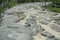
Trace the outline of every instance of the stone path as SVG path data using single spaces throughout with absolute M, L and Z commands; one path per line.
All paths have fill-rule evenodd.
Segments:
M 0 29 L 0 40 L 60 40 L 60 14 L 57 13 L 56 15 L 56 13 L 47 11 L 48 10 L 43 11 L 42 12 L 43 8 L 41 8 L 41 4 L 39 3 L 29 3 L 27 4 L 23 4 L 17 5 L 5 11 L 5 12 L 2 23 Z

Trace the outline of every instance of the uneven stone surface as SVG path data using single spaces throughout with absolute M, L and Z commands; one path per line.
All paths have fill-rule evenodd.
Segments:
M 54 23 L 50 24 L 50 27 L 57 32 L 60 32 L 60 25 L 56 24 L 57 23 Z
M 57 40 L 54 38 L 48 38 L 45 40 Z
M 45 18 L 47 19 L 42 19 L 40 22 L 40 23 L 48 25 L 47 24 L 52 20 L 49 18 Z
M 56 36 L 56 40 L 60 40 L 60 38 L 57 38 Z
M 6 10 L 4 16 L 3 16 L 1 25 L 0 30 L 0 40 L 60 40 L 59 37 L 60 39 L 60 14 L 57 14 L 53 12 L 51 12 L 47 10 L 43 11 L 43 8 L 41 8 L 42 4 L 41 6 L 42 3 L 37 3 L 39 2 L 35 3 L 32 3 L 20 4 L 11 8 Z M 47 5 L 50 3 L 46 3 Z
M 40 34 L 49 38 L 54 38 L 54 35 L 53 35 L 48 32 L 45 32 L 45 31 Z

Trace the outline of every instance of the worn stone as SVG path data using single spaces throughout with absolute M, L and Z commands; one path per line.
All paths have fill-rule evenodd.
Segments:
M 17 14 L 23 14 L 25 12 L 23 11 L 19 11 L 21 12 L 17 12 Z
M 52 33 L 46 32 L 45 31 L 40 34 L 42 35 L 50 38 L 54 38 L 54 35 L 50 34 Z
M 6 36 L 0 36 L 0 40 L 16 40 L 14 38 L 10 38 Z
M 42 31 L 42 29 L 40 25 L 33 25 L 31 28 L 32 35 L 36 35 Z
M 60 40 L 60 38 L 58 37 L 56 37 L 56 40 Z
M 17 40 L 31 40 L 32 38 L 31 34 L 25 33 L 20 32 L 20 33 L 16 31 L 13 30 L 9 35 L 8 33 L 8 37 L 13 38 Z
M 60 32 L 60 25 L 59 25 L 55 23 L 48 25 L 54 30 L 57 32 Z
M 38 23 L 46 24 L 46 25 L 52 20 L 50 18 L 46 18 L 46 19 L 39 20 L 41 21 Z
M 0 40 L 60 40 L 59 38 L 56 38 L 56 37 L 59 37 L 59 32 L 60 32 L 60 30 L 59 30 L 60 28 L 59 27 L 60 27 L 60 14 L 55 14 L 54 12 L 50 12 L 51 11 L 45 10 L 44 8 L 42 12 L 42 8 L 40 6 L 42 6 L 45 5 L 45 2 L 40 3 L 40 2 L 38 3 L 37 1 L 36 3 L 25 3 L 25 4 L 20 4 L 20 5 L 17 5 L 9 9 L 7 9 L 7 11 L 4 12 L 4 14 L 1 15 L 4 15 L 2 19 L 3 19 L 2 23 L 1 23 L 1 27 L 0 27 Z M 55 33 L 55 31 L 58 33 L 56 35 L 54 34 Z M 54 32 L 54 33 L 51 33 L 51 32 Z M 43 3 L 43 5 L 41 5 Z M 44 13 L 46 13 L 45 15 Z M 49 2 L 47 4 L 49 3 Z M 40 24 L 42 24 L 40 25 Z M 54 30 L 56 30 L 54 31 Z M 35 38 L 33 39 L 33 38 Z M 45 10 L 45 11 L 44 10 Z M 44 12 L 43 11 L 44 11 Z M 1 21 L 0 21 L 1 22 Z M 39 22 L 40 22 L 40 23 Z M 57 25 L 57 26 L 56 26 Z M 47 38 L 47 39 L 46 39 Z
M 27 24 L 37 24 L 36 20 L 33 16 L 32 18 L 27 18 L 26 21 Z
M 53 20 L 58 21 L 60 21 L 60 13 L 59 15 L 53 16 Z
M 57 24 L 60 25 L 60 21 L 58 21 Z
M 45 40 L 57 40 L 54 38 L 48 38 Z
M 15 40 L 14 38 L 10 38 L 7 36 L 10 32 L 11 34 L 12 29 L 2 28 L 1 26 L 0 31 L 0 40 Z
M 32 25 L 30 24 L 25 23 L 25 27 L 30 27 Z

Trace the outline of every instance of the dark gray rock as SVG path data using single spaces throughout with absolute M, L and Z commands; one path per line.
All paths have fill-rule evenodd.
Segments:
M 55 36 L 48 32 L 45 31 L 40 34 L 49 38 L 54 38 Z
M 26 27 L 30 27 L 32 25 L 30 24 L 25 23 L 24 27 L 25 26 Z

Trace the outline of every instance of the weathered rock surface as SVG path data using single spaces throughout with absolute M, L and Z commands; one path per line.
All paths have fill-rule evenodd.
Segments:
M 57 23 L 54 23 L 50 24 L 50 27 L 57 32 L 60 32 L 60 25 L 56 24 Z
M 54 35 L 50 34 L 52 33 L 46 32 L 45 31 L 40 34 L 49 38 L 54 38 Z
M 48 38 L 45 40 L 57 40 L 54 38 Z
M 60 38 L 57 38 L 56 36 L 56 40 L 60 40 Z
M 51 22 L 51 19 L 47 17 L 46 19 L 42 19 L 39 23 L 46 24 L 46 25 L 49 24 L 50 20 Z
M 31 25 L 35 24 L 33 25 L 37 24 L 35 17 L 36 16 L 31 16 L 31 17 L 26 19 L 26 23 L 29 24 L 33 24 Z
M 1 27 L 0 27 L 0 40 L 56 40 L 57 39 L 57 40 L 60 40 L 59 38 L 60 38 L 60 33 L 59 32 L 60 32 L 60 14 L 56 14 L 54 12 L 50 12 L 46 10 L 45 11 L 42 11 L 41 5 L 42 3 L 39 3 L 37 2 L 37 3 L 27 3 L 27 4 L 20 4 L 20 5 L 15 6 L 5 11 L 5 13 L 2 19 L 3 19 L 2 23 L 1 23 Z M 55 37 L 58 37 L 55 39 Z M 49 29 L 49 30 L 46 30 Z M 52 23 L 52 22 L 54 22 Z M 52 30 L 50 31 L 50 30 Z M 44 3 L 45 4 L 45 3 Z M 54 30 L 55 30 L 55 31 Z M 47 38 L 47 39 L 46 39 Z

